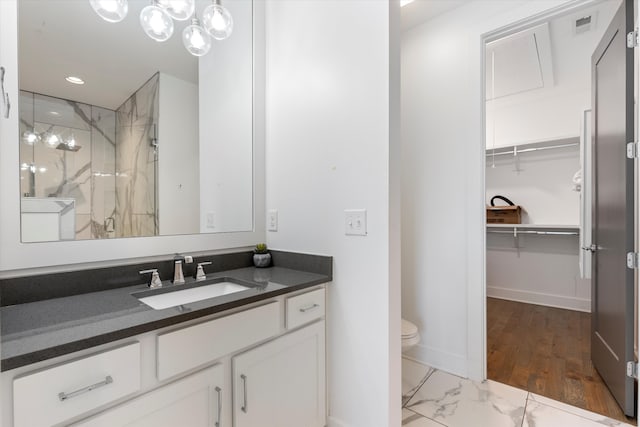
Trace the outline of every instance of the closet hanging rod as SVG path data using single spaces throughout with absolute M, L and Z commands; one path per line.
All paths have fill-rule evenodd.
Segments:
M 541 151 L 554 149 L 565 148 L 579 145 L 579 142 L 572 143 L 560 144 L 556 145 L 539 147 L 531 148 L 518 149 L 515 145 L 512 150 L 506 151 L 494 152 L 493 153 L 491 149 L 486 153 L 486 157 L 509 155 L 515 156 L 522 153 L 532 152 L 537 151 Z
M 545 231 L 523 230 L 516 230 L 518 229 L 510 231 L 504 230 L 487 230 L 487 233 L 516 235 L 521 234 L 549 235 L 579 235 L 578 231 Z

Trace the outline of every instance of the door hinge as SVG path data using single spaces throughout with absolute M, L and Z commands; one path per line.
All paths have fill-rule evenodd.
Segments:
M 628 361 L 627 364 L 626 369 L 626 373 L 627 377 L 631 378 L 638 379 L 638 363 L 633 361 Z
M 627 267 L 631 269 L 638 269 L 640 266 L 640 254 L 636 252 L 628 252 L 627 255 Z
M 640 42 L 639 33 L 637 29 L 633 31 L 632 31 L 627 34 L 627 47 L 630 48 L 634 48 L 639 46 Z
M 639 157 L 640 153 L 640 148 L 639 150 L 640 144 L 637 142 L 628 142 L 626 146 L 626 157 L 629 159 L 634 159 Z

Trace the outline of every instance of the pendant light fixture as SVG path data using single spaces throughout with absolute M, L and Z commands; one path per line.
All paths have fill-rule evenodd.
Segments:
M 128 12 L 128 4 L 127 0 L 90 0 L 90 3 L 95 12 L 106 21 L 114 23 L 122 21 L 126 16 Z
M 203 12 L 202 18 L 204 27 L 211 36 L 218 40 L 223 40 L 227 38 L 231 35 L 233 28 L 233 20 L 231 15 L 227 9 L 223 6 L 221 4 L 220 0 L 213 0 L 213 4 L 206 7 Z
M 166 10 L 170 17 L 176 20 L 183 21 L 187 20 L 194 14 L 195 8 L 195 0 L 158 0 L 158 6 Z
M 182 32 L 183 45 L 193 56 L 203 56 L 211 49 L 212 37 L 218 40 L 224 40 L 231 35 L 233 28 L 233 20 L 229 11 L 221 5 L 221 0 L 212 0 L 212 4 L 206 7 L 202 14 L 202 24 L 195 16 Z M 185 21 L 192 17 L 195 12 L 195 0 L 151 0 L 151 4 L 145 7 L 140 14 L 139 21 L 145 33 L 151 38 L 159 42 L 167 41 L 174 32 L 174 20 Z M 109 22 L 119 22 L 126 17 L 128 10 L 128 0 L 89 0 L 92 7 L 100 17 Z
M 152 0 L 151 4 L 143 9 L 140 14 L 140 23 L 143 29 L 148 36 L 156 41 L 161 42 L 168 40 L 172 36 L 174 29 L 173 21 L 167 12 L 162 8 L 158 6 L 157 0 Z
M 196 16 L 192 20 L 190 25 L 183 30 L 182 37 L 185 48 L 194 56 L 202 56 L 208 53 L 211 47 L 211 37 L 201 25 Z

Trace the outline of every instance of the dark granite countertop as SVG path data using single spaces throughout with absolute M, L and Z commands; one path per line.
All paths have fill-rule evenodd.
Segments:
M 229 278 L 252 286 L 248 290 L 161 310 L 155 310 L 139 301 L 133 294 L 150 290 L 143 284 L 5 306 L 0 308 L 2 352 L 1 369 L 6 371 L 40 361 L 129 337 L 197 318 L 220 312 L 331 281 L 331 275 L 307 272 L 289 268 L 275 266 L 261 269 L 250 267 L 215 272 L 207 275 L 207 281 L 197 283 L 188 281 L 185 285 L 169 285 L 154 292 L 165 292 L 175 286 L 183 288 L 203 285 L 221 278 Z

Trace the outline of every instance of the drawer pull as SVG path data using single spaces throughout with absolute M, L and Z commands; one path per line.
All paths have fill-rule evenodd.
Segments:
M 319 304 L 313 303 L 315 304 L 302 308 L 299 309 L 300 312 L 305 313 L 308 311 L 312 310 L 319 307 Z
M 241 407 L 242 412 L 247 413 L 248 409 L 247 394 L 247 377 L 243 374 L 240 375 L 240 376 L 243 382 L 243 404 Z
M 216 386 L 215 390 L 217 393 L 217 420 L 215 423 L 215 427 L 220 427 L 222 406 L 221 397 L 221 388 Z
M 95 389 L 100 388 L 109 384 L 113 383 L 113 380 L 111 376 L 106 376 L 104 380 L 100 382 L 96 383 L 69 393 L 61 392 L 58 395 L 60 401 L 64 401 L 77 396 L 88 392 Z

